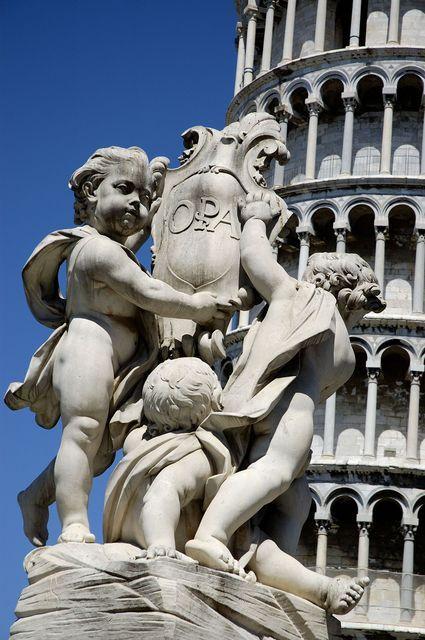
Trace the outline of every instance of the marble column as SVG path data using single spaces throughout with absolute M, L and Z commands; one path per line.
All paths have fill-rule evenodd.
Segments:
M 357 575 L 359 578 L 368 576 L 369 560 L 369 531 L 371 526 L 371 522 L 364 522 L 362 521 L 357 523 L 359 531 L 358 546 L 358 552 Z M 369 590 L 367 590 L 363 596 L 362 599 L 355 609 L 356 614 L 362 616 L 366 616 L 368 611 Z
M 358 47 L 360 44 L 360 30 L 361 16 L 362 0 L 353 0 L 352 7 L 349 44 L 350 47 Z
M 308 109 L 309 119 L 306 158 L 306 165 L 305 169 L 306 179 L 311 180 L 315 179 L 316 160 L 318 127 L 319 115 L 323 107 L 320 102 L 314 99 L 306 99 L 306 105 Z
M 388 33 L 388 37 L 387 44 L 399 44 L 399 30 L 400 8 L 400 0 L 391 0 L 391 5 L 389 23 Z
M 335 426 L 336 404 L 336 393 L 333 393 L 326 401 L 325 409 L 324 428 L 323 448 L 322 457 L 334 458 L 334 440 Z
M 245 61 L 244 76 L 244 86 L 246 86 L 252 82 L 253 78 L 254 59 L 255 53 L 256 32 L 258 15 L 258 9 L 252 7 L 248 7 L 245 11 L 248 20 L 247 31 Z
M 384 295 L 385 275 L 385 245 L 388 234 L 388 228 L 383 226 L 376 226 L 375 229 L 375 261 L 374 270 L 383 295 Z
M 375 457 L 375 441 L 376 421 L 377 399 L 378 377 L 379 379 L 380 369 L 368 367 L 367 372 L 368 379 L 367 396 L 365 423 L 365 431 L 364 448 L 363 457 Z
M 327 538 L 331 523 L 329 520 L 316 520 L 317 532 L 317 540 L 316 563 L 316 572 L 322 575 L 326 575 L 327 557 Z
M 348 97 L 343 97 L 343 101 L 345 110 L 345 116 L 343 136 L 342 156 L 341 165 L 341 175 L 351 175 L 353 146 L 354 118 L 354 114 L 357 104 L 357 100 L 353 95 Z
M 347 229 L 345 228 L 335 228 L 334 230 L 336 238 L 336 252 L 339 253 L 345 253 L 346 251 L 346 237 Z
M 297 232 L 300 243 L 299 262 L 297 279 L 301 280 L 303 274 L 306 268 L 309 256 L 310 240 L 310 233 L 307 231 Z
M 422 132 L 421 158 L 421 166 L 420 170 L 422 175 L 424 175 L 425 173 L 425 95 L 422 100 L 422 115 L 423 119 Z
M 261 68 L 261 73 L 267 72 L 271 66 L 272 45 L 273 39 L 274 17 L 277 0 L 268 0 L 266 7 L 267 7 L 266 14 L 264 35 Z
M 275 115 L 279 123 L 280 127 L 281 138 L 285 145 L 286 145 L 287 136 L 289 120 L 291 115 L 285 106 L 286 105 L 281 105 L 275 109 Z M 274 180 L 274 186 L 283 186 L 284 180 L 284 166 L 275 161 Z
M 393 122 L 395 99 L 395 94 L 389 93 L 384 94 L 384 105 L 383 126 L 382 135 L 381 158 L 381 165 L 380 174 L 391 174 L 391 168 Z
M 418 460 L 418 437 L 419 419 L 420 397 L 420 387 L 422 375 L 422 372 L 418 371 L 410 371 L 410 385 L 409 406 L 407 432 L 406 459 L 413 462 Z
M 295 24 L 296 8 L 296 4 L 297 0 L 288 0 L 287 5 L 283 48 L 282 59 L 280 64 L 284 64 L 288 62 L 293 59 L 293 48 L 294 32 Z
M 404 540 L 403 551 L 402 576 L 400 599 L 400 604 L 401 612 L 400 617 L 402 621 L 410 621 L 414 614 L 414 601 L 413 584 L 414 562 L 414 543 L 417 527 L 413 525 L 407 524 L 401 526 Z
M 418 229 L 415 231 L 416 243 L 415 270 L 414 274 L 413 297 L 413 303 L 412 307 L 414 313 L 424 313 L 424 298 L 425 276 L 425 229 Z
M 319 53 L 324 51 L 325 39 L 326 26 L 327 10 L 327 0 L 317 0 L 317 11 L 316 15 L 315 36 L 315 52 Z
M 358 577 L 364 577 L 368 575 L 369 561 L 369 532 L 371 524 L 370 522 L 358 522 L 359 535 L 358 548 L 358 560 L 357 571 Z
M 235 81 L 234 92 L 235 96 L 241 89 L 243 85 L 243 79 L 245 63 L 245 31 L 243 26 L 241 22 L 237 22 L 237 39 L 238 47 L 237 60 Z

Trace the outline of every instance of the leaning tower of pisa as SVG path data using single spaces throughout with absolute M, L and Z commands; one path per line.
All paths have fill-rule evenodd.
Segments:
M 370 314 L 351 332 L 357 367 L 350 381 L 316 411 L 312 464 L 309 473 L 314 505 L 302 533 L 299 555 L 305 564 L 325 574 L 368 575 L 372 581 L 366 600 L 351 614 L 341 619 L 345 638 L 416 638 L 425 633 L 425 397 L 424 374 L 425 340 L 424 287 L 425 265 L 425 0 L 237 0 L 237 53 L 235 94 L 226 114 L 229 123 L 254 110 L 275 113 L 292 157 L 287 167 L 275 166 L 269 176 L 270 183 L 285 200 L 291 213 L 289 234 L 279 243 L 278 260 L 296 277 L 303 273 L 309 254 L 316 251 L 357 252 L 374 267 L 388 305 L 383 315 Z M 228 335 L 230 359 L 237 357 L 246 328 L 253 316 L 241 312 L 238 327 Z

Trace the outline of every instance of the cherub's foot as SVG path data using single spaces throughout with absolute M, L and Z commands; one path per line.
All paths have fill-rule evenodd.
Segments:
M 48 532 L 47 525 L 49 517 L 49 513 L 48 506 L 38 505 L 33 499 L 30 492 L 27 489 L 18 494 L 17 499 L 22 515 L 24 532 L 29 541 L 35 546 L 40 547 L 44 546 L 48 538 Z
M 247 573 L 237 560 L 233 558 L 226 546 L 215 538 L 210 537 L 208 541 L 196 539 L 187 542 L 185 548 L 187 554 L 193 559 L 198 561 L 201 565 L 235 574 L 245 579 L 250 582 L 256 582 L 256 575 L 251 571 Z
M 147 550 L 141 550 L 141 556 L 139 557 L 149 560 L 159 557 L 166 557 L 181 560 L 190 563 L 196 563 L 193 559 L 186 555 L 178 551 L 174 547 L 170 547 L 162 545 L 150 545 Z
M 370 582 L 368 577 L 348 579 L 338 577 L 330 580 L 324 604 L 325 609 L 330 613 L 337 614 L 345 614 L 352 610 L 357 605 L 364 593 L 364 589 Z
M 58 539 L 58 543 L 95 543 L 95 537 L 86 526 L 80 523 L 73 523 L 63 529 L 61 534 Z

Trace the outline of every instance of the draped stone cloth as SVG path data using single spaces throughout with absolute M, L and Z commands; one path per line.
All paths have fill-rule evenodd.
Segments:
M 264 419 L 274 408 L 288 387 L 297 377 L 301 364 L 301 353 L 306 348 L 329 340 L 335 335 L 337 307 L 335 297 L 331 294 L 306 282 L 299 282 L 291 310 L 282 307 L 282 316 L 291 312 L 291 321 L 280 326 L 273 327 L 275 334 L 269 353 L 264 353 L 260 367 L 255 363 L 252 373 L 255 380 L 254 392 L 244 395 L 242 390 L 235 385 L 247 366 L 250 351 L 267 313 L 267 306 L 261 313 L 258 319 L 253 323 L 244 340 L 242 353 L 232 373 L 224 390 L 223 399 L 224 411 L 211 413 L 203 424 L 204 429 L 219 431 L 244 427 Z M 226 405 L 235 406 L 235 401 L 239 402 L 240 410 L 227 412 Z M 279 346 L 277 350 L 273 349 L 277 342 Z
M 162 434 L 147 440 L 141 439 L 140 443 L 126 455 L 117 465 L 110 478 L 106 489 L 103 520 L 103 534 L 105 542 L 113 542 L 122 540 L 122 530 L 128 510 L 133 504 L 136 493 L 143 495 L 149 487 L 151 480 L 165 467 L 183 459 L 190 454 L 198 450 L 203 450 L 211 462 L 214 474 L 207 480 L 203 507 L 206 508 L 222 483 L 235 469 L 229 448 L 223 437 L 199 428 L 194 432 L 171 432 Z
M 59 403 L 53 388 L 52 380 L 53 368 L 58 346 L 66 333 L 69 322 L 72 316 L 73 272 L 80 252 L 87 242 L 99 235 L 96 230 L 88 226 L 83 226 L 54 232 L 45 237 L 35 249 L 23 268 L 23 279 L 25 292 L 30 309 L 39 322 L 56 330 L 37 350 L 30 362 L 26 376 L 22 383 L 15 382 L 10 385 L 5 396 L 5 402 L 10 408 L 15 410 L 27 407 L 36 414 L 36 421 L 39 426 L 52 429 L 57 423 L 60 416 Z M 156 318 L 151 312 L 139 310 L 139 341 L 136 354 L 116 375 L 109 411 L 109 427 L 106 431 L 102 449 L 115 450 L 121 447 L 129 428 L 140 420 L 141 408 L 141 389 L 146 376 L 156 363 L 158 351 L 158 344 Z M 58 276 L 60 267 L 65 260 L 68 260 L 67 277 L 67 299 L 63 298 L 60 292 Z M 133 252 L 121 245 L 129 258 L 135 262 L 144 271 Z

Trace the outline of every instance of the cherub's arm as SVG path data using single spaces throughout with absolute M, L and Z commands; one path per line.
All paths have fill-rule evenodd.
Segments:
M 267 218 L 271 219 L 270 205 L 264 201 L 250 201 L 246 206 L 243 215 L 246 221 L 242 232 L 240 244 L 242 265 L 254 287 L 263 297 L 269 303 L 277 297 L 290 298 L 296 289 L 296 280 L 287 274 L 286 270 L 274 259 L 272 248 L 267 237 L 266 228 Z
M 93 280 L 104 283 L 120 295 L 137 306 L 165 317 L 188 318 L 200 323 L 207 322 L 213 318 L 224 318 L 225 312 L 231 313 L 233 309 L 231 304 L 226 302 L 217 300 L 215 296 L 208 293 L 199 293 L 190 295 L 177 291 L 167 284 L 159 280 L 150 277 L 140 269 L 138 265 L 129 258 L 120 246 L 106 239 L 100 239 L 85 246 L 90 250 L 90 255 L 86 255 L 86 268 Z

